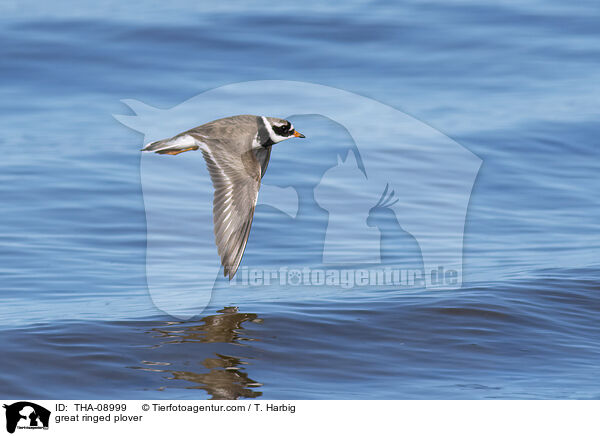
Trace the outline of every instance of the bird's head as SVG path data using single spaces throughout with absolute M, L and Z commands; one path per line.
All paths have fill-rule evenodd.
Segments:
M 294 129 L 294 126 L 287 120 L 278 118 L 268 117 L 263 117 L 263 121 L 265 122 L 265 126 L 269 134 L 270 139 L 273 143 L 277 143 L 287 139 L 296 137 L 299 138 L 305 138 L 305 136 Z

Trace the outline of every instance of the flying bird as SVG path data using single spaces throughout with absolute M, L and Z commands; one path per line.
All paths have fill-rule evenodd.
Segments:
M 262 179 L 267 169 L 273 144 L 295 137 L 304 138 L 305 136 L 295 130 L 288 120 L 271 117 L 248 115 L 239 115 L 212 121 L 179 134 L 171 138 L 149 143 L 141 151 L 162 154 L 175 155 L 188 151 L 201 150 L 214 187 L 213 210 L 213 217 L 215 240 L 225 275 L 231 280 L 239 267 L 248 239 Z

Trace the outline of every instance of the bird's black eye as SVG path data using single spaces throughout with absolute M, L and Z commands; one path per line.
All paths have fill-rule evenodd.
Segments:
M 281 126 L 273 125 L 273 129 L 276 134 L 280 136 L 289 136 L 290 129 L 291 127 L 291 123 L 287 122 L 287 123 Z

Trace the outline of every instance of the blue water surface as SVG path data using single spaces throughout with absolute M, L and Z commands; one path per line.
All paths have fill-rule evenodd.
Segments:
M 0 302 L 0 398 L 301 399 L 600 399 L 600 177 L 600 10 L 596 2 L 526 1 L 383 1 L 256 3 L 229 2 L 216 6 L 206 2 L 179 0 L 149 7 L 140 1 L 85 4 L 69 0 L 47 3 L 30 0 L 0 5 Z M 116 121 L 112 114 L 131 114 L 121 99 L 136 99 L 164 110 L 209 89 L 235 82 L 270 79 L 304 81 L 344 89 L 394 106 L 446 135 L 483 159 L 470 201 L 465 230 L 463 287 L 455 290 L 340 290 L 334 293 L 310 286 L 294 292 L 274 287 L 216 293 L 202 314 L 187 321 L 174 318 L 153 306 L 146 283 L 146 219 L 140 179 L 140 148 L 144 137 Z M 316 182 L 307 165 L 337 157 L 329 148 L 350 142 L 342 127 L 315 115 L 296 119 L 320 134 L 303 142 L 304 153 L 289 144 L 274 155 L 265 180 L 292 178 L 299 195 L 299 219 L 293 221 L 269 206 L 259 206 L 244 261 L 292 258 L 305 266 L 319 260 L 328 215 L 311 196 Z

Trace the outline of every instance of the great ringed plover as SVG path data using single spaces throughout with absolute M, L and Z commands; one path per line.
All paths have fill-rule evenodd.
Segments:
M 265 173 L 269 162 L 272 145 L 293 137 L 302 138 L 306 137 L 295 130 L 292 124 L 287 120 L 278 118 L 252 115 L 238 115 L 212 121 L 179 134 L 171 138 L 153 142 L 146 145 L 141 151 L 161 154 L 174 155 L 193 150 L 201 150 L 214 186 L 213 217 L 215 240 L 224 270 L 224 275 L 233 278 L 240 264 L 247 243 L 262 178 Z

